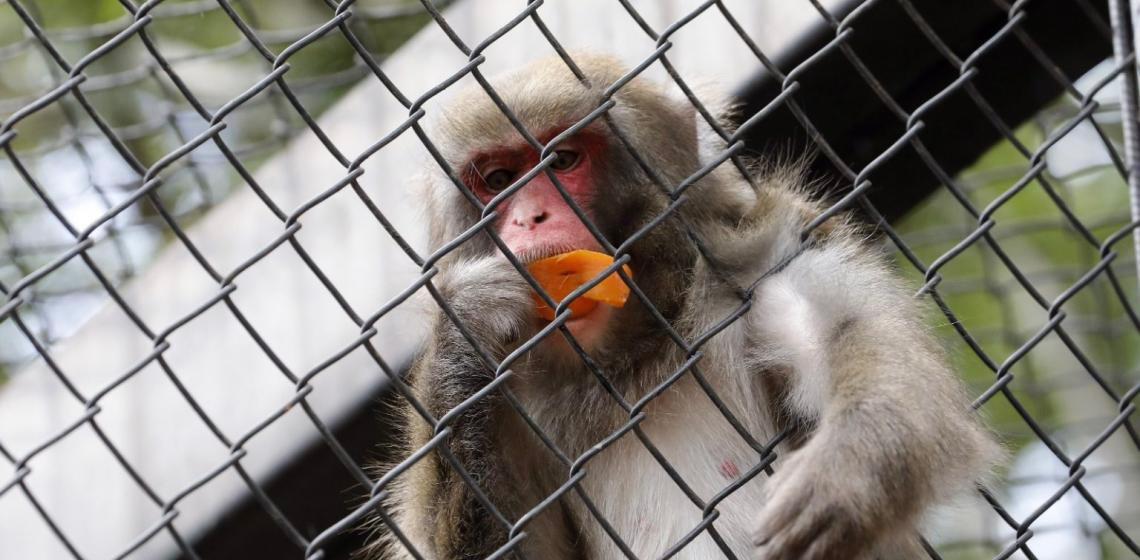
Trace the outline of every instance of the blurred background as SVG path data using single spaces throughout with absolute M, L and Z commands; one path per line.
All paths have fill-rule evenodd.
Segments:
M 410 128 L 419 96 L 430 119 L 436 87 L 464 68 L 471 48 L 514 20 L 527 4 L 485 1 L 317 0 L 9 0 L 0 3 L 0 302 L 0 556 L 13 558 L 200 557 L 278 557 L 275 551 L 339 557 L 363 537 L 339 525 L 368 495 L 367 462 L 382 455 L 387 432 L 375 406 L 416 349 L 425 304 L 400 297 L 420 276 L 412 255 L 423 246 L 420 214 L 407 183 L 428 157 Z M 939 513 L 926 536 L 943 558 L 994 558 L 1031 530 L 1015 558 L 1136 558 L 1140 523 L 1140 442 L 1132 409 L 1140 384 L 1140 329 L 1137 266 L 1123 155 L 1121 80 L 1136 80 L 1131 61 L 1114 61 L 1105 3 L 973 0 L 960 8 L 977 28 L 948 59 L 964 60 L 1005 28 L 1048 41 L 1040 29 L 1018 27 L 1076 5 L 1095 40 L 1067 47 L 1057 71 L 1064 79 L 1046 89 L 981 54 L 971 64 L 1010 83 L 1030 116 L 984 134 L 930 125 L 921 134 L 939 161 L 952 160 L 949 177 L 875 176 L 869 204 L 887 214 L 881 245 L 942 310 L 931 319 L 991 426 L 1007 444 L 1010 456 L 988 501 L 980 496 Z M 763 106 L 765 80 L 777 85 L 758 50 L 786 73 L 842 32 L 841 19 L 872 46 L 889 35 L 913 39 L 930 58 L 942 56 L 918 21 L 949 29 L 966 25 L 923 1 L 549 1 L 536 12 L 567 47 L 612 51 L 634 64 L 652 54 L 662 30 L 697 12 L 670 37 L 669 58 L 686 81 L 715 84 Z M 829 137 L 829 123 L 875 117 L 839 111 L 861 75 L 813 76 L 808 69 L 800 93 L 807 113 L 856 170 L 886 149 L 865 127 Z M 853 186 L 823 148 L 763 120 L 750 131 L 750 148 L 813 150 L 836 200 Z M 552 52 L 539 27 L 527 19 L 485 49 L 487 73 Z M 909 74 L 871 56 L 867 63 L 894 95 Z M 812 80 L 851 80 L 832 90 L 811 89 Z M 908 129 L 898 121 L 889 127 L 888 145 Z M 992 205 L 982 241 L 978 212 Z M 824 62 L 852 66 L 833 48 Z M 653 79 L 670 80 L 658 63 L 649 69 Z M 1063 324 L 1049 309 L 1062 296 Z M 876 20 L 881 4 L 896 14 Z M 1013 375 L 995 386 L 995 371 Z M 904 106 L 914 112 L 930 95 Z M 828 97 L 813 111 L 812 95 Z
M 261 53 L 214 1 L 168 1 L 157 3 L 146 29 L 201 106 L 216 109 L 254 85 L 271 67 L 264 54 L 274 56 L 328 20 L 330 9 L 320 1 L 245 0 L 229 4 L 261 42 Z M 12 144 L 60 211 L 78 224 L 97 218 L 140 186 L 139 177 L 75 100 L 65 98 L 24 119 Z M 142 166 L 148 167 L 208 127 L 158 67 L 140 40 L 131 40 L 99 57 L 87 69 L 83 90 L 89 103 Z M 10 285 L 57 256 L 75 241 L 22 180 L 9 159 L 2 162 L 3 281 Z M 8 117 L 59 84 L 68 75 L 38 43 L 10 5 L 0 9 L 0 114 Z M 73 63 L 119 33 L 134 19 L 118 0 L 22 2 L 24 9 L 37 20 L 60 56 Z M 289 59 L 287 79 L 298 101 L 316 118 L 369 72 L 364 63 L 343 37 L 332 35 L 315 40 Z M 105 293 L 78 263 L 64 267 L 81 270 L 51 276 L 27 292 L 23 316 L 36 337 L 48 346 L 72 333 L 105 302 Z M 233 154 L 254 171 L 305 126 L 279 90 L 271 88 L 227 117 L 224 134 Z M 241 178 L 218 150 L 206 145 L 189 154 L 156 193 L 173 219 L 189 224 L 231 193 Z M 115 216 L 105 227 L 103 238 L 90 253 L 116 285 L 146 266 L 172 235 L 154 208 L 140 203 Z M 376 0 L 356 2 L 351 25 L 368 53 L 380 61 L 430 20 L 418 2 Z M 0 328 L 0 379 L 36 355 L 33 345 L 7 320 Z

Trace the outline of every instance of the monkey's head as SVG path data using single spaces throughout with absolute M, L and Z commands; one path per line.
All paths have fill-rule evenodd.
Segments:
M 552 174 L 603 238 L 616 248 L 635 238 L 628 248 L 635 280 L 667 319 L 678 315 L 697 254 L 681 228 L 682 215 L 711 211 L 697 199 L 642 231 L 665 213 L 671 201 L 664 189 L 673 188 L 699 168 L 697 124 L 692 106 L 645 78 L 634 77 L 607 97 L 615 102 L 607 113 L 613 127 L 599 116 L 554 146 L 548 172 L 540 172 L 494 207 L 498 217 L 492 226 L 511 251 L 525 262 L 576 249 L 602 250 L 603 245 L 553 184 Z M 459 185 L 434 165 L 429 178 L 428 210 L 432 244 L 434 249 L 453 239 L 478 221 L 480 213 L 472 198 L 486 204 L 533 169 L 540 159 L 540 151 L 530 144 L 482 87 L 474 86 L 457 95 L 441 115 L 430 137 L 458 179 Z M 624 66 L 608 56 L 577 54 L 573 57 L 586 77 L 584 81 L 575 76 L 563 61 L 553 56 L 489 81 L 495 92 L 539 143 L 546 144 L 576 125 L 605 102 L 610 89 L 628 73 Z M 621 310 L 599 305 L 594 312 L 567 323 L 582 344 L 596 348 L 620 327 L 622 352 L 629 360 L 661 343 L 660 328 L 642 303 L 634 295 Z M 488 235 L 477 235 L 458 248 L 451 262 L 499 251 Z M 660 182 L 650 177 L 641 164 L 653 170 Z M 615 128 L 628 143 L 624 145 Z

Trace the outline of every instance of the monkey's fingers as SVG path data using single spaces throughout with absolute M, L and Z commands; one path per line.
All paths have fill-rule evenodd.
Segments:
M 817 486 L 825 475 L 813 469 L 796 472 L 797 468 L 803 468 L 804 461 L 793 461 L 785 468 L 783 477 L 778 476 L 769 482 L 775 489 L 760 515 L 758 530 L 755 536 L 756 558 L 764 560 L 825 560 L 833 558 L 856 558 L 863 547 L 856 515 L 843 506 L 842 495 L 834 489 Z
M 793 500 L 781 499 L 773 499 L 762 509 L 758 526 L 758 530 L 754 536 L 754 544 L 758 547 L 764 548 L 774 543 L 783 543 L 787 540 L 786 529 L 793 524 L 797 516 L 802 512 L 796 507 L 792 507 L 792 502 L 798 502 L 802 505 L 806 505 L 810 500 L 811 493 L 808 491 L 801 494 L 798 499 Z
M 799 513 L 791 522 L 776 530 L 757 542 L 758 558 L 765 560 L 821 560 L 834 557 L 831 553 L 835 552 L 836 545 L 841 543 L 841 536 L 845 533 L 843 520 L 833 511 L 821 510 L 813 510 L 809 508 Z M 774 531 L 768 528 L 761 528 L 763 532 Z

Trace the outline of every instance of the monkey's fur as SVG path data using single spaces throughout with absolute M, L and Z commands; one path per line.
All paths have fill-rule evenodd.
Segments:
M 962 389 L 923 322 L 919 303 L 858 229 L 841 215 L 824 223 L 801 245 L 800 233 L 825 207 L 805 194 L 799 171 L 773 166 L 755 171 L 756 192 L 731 164 L 723 164 L 688 189 L 687 202 L 629 249 L 635 281 L 675 329 L 691 344 L 740 307 L 740 294 L 758 279 L 748 311 L 701 346 L 697 369 L 730 411 L 760 444 L 788 429 L 771 477 L 761 472 L 714 506 L 719 515 L 674 557 L 722 558 L 726 546 L 737 558 L 777 559 L 922 558 L 915 529 L 927 507 L 972 487 L 1001 453 L 969 410 Z M 582 464 L 580 490 L 637 558 L 659 558 L 701 524 L 702 512 L 631 431 Z M 497 389 L 456 417 L 443 444 L 512 524 L 567 482 L 571 470 L 543 445 Z M 507 542 L 508 530 L 480 502 L 443 453 L 432 451 L 388 484 L 387 512 L 422 557 L 442 560 L 484 558 Z M 631 420 L 557 331 L 516 362 L 505 386 L 571 462 Z M 645 406 L 639 428 L 697 497 L 706 502 L 753 470 L 761 455 L 732 428 L 688 370 Z M 529 286 L 485 235 L 480 233 L 443 260 L 434 284 L 482 347 L 497 361 L 536 333 Z M 672 188 L 701 167 L 700 155 L 721 149 L 701 128 L 692 108 L 647 79 L 635 78 L 615 93 L 611 119 L 664 182 Z M 607 56 L 576 55 L 590 85 L 582 85 L 558 58 L 540 61 L 493 82 L 493 86 L 531 132 L 566 127 L 602 104 L 602 92 L 627 71 Z M 672 375 L 688 358 L 635 295 L 587 346 L 593 361 L 628 403 L 636 403 Z M 582 204 L 614 247 L 663 212 L 671 201 L 641 169 L 600 118 L 589 126 L 608 140 L 594 180 L 600 192 Z M 441 311 L 431 337 L 408 378 L 415 396 L 437 420 L 489 383 L 495 375 Z M 611 559 L 625 556 L 576 491 L 569 491 L 521 528 L 527 535 L 513 554 L 532 559 Z M 481 89 L 460 94 L 431 136 L 453 169 L 460 169 L 476 149 L 522 143 L 522 138 Z M 424 179 L 432 248 L 452 240 L 478 220 L 478 211 L 444 172 L 434 168 Z M 431 440 L 434 429 L 410 406 L 403 406 L 404 459 Z M 401 541 L 380 523 L 381 538 L 365 552 L 369 557 L 412 558 Z M 714 264 L 699 256 L 689 231 L 706 246 Z

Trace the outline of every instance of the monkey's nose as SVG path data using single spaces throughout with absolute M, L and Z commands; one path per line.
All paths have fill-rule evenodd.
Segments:
M 513 225 L 523 227 L 529 230 L 546 221 L 549 217 L 549 213 L 544 211 L 528 218 L 521 219 L 517 217 L 511 220 Z

